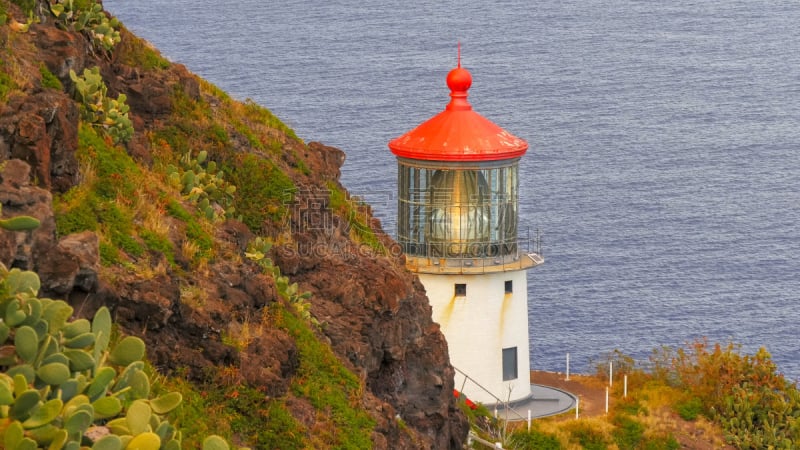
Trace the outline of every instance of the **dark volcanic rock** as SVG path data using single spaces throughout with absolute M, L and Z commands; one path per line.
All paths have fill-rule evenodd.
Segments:
M 23 161 L 16 159 L 0 162 L 0 202 L 2 206 L 2 217 L 6 218 L 21 215 L 27 215 L 39 219 L 41 224 L 36 230 L 25 232 L 12 232 L 0 229 L 0 261 L 8 267 L 16 267 L 22 269 L 31 270 L 35 268 L 35 263 L 46 258 L 55 241 L 55 222 L 52 210 L 52 196 L 49 191 L 30 185 L 30 166 Z
M 389 421 L 379 431 L 390 438 L 391 448 L 459 448 L 468 430 L 466 419 L 457 409 L 452 395 L 454 370 L 450 364 L 445 339 L 438 326 L 431 320 L 431 309 L 421 284 L 416 277 L 404 268 L 404 258 L 374 255 L 366 248 L 355 244 L 348 239 L 347 225 L 340 221 L 330 221 L 328 227 L 302 228 L 309 223 L 301 215 L 309 212 L 298 209 L 299 218 L 294 222 L 296 247 L 289 249 L 277 249 L 275 258 L 280 267 L 295 274 L 293 279 L 312 292 L 312 313 L 323 325 L 323 329 L 336 353 L 350 362 L 355 370 L 365 378 L 369 391 L 425 438 L 421 441 L 408 441 L 396 428 L 396 423 Z M 384 244 L 388 247 L 394 243 L 383 235 Z M 313 204 L 301 198 L 300 202 L 305 205 Z
M 78 164 L 74 154 L 78 143 L 77 129 L 79 114 L 76 104 L 62 92 L 47 90 L 22 98 L 17 98 L 0 111 L 0 138 L 4 143 L 5 155 L 0 154 L 0 159 L 20 159 L 26 161 L 31 167 L 36 180 L 40 186 L 60 192 L 66 191 L 77 182 Z
M 64 86 L 71 86 L 72 82 L 69 73 L 71 69 L 80 75 L 87 66 L 88 45 L 86 40 L 82 35 L 65 31 L 55 27 L 42 24 L 32 24 L 29 30 L 39 52 L 38 57 L 47 67 L 49 71 L 58 77 Z
M 91 292 L 95 290 L 98 280 L 99 258 L 99 241 L 97 236 L 94 232 L 86 231 L 69 235 L 62 238 L 51 252 L 49 257 L 39 261 L 37 271 L 42 281 L 42 294 L 50 296 L 61 296 L 69 294 L 73 289 L 78 289 L 84 292 Z

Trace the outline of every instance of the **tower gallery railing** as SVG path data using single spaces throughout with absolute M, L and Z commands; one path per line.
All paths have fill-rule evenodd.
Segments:
M 512 244 L 506 244 L 511 251 L 495 254 L 488 252 L 475 254 L 467 252 L 461 253 L 453 252 L 441 257 L 439 252 L 427 250 L 432 247 L 415 247 L 415 251 L 406 253 L 407 266 L 411 269 L 424 272 L 447 273 L 463 273 L 467 274 L 493 272 L 524 269 L 536 266 L 544 262 L 542 251 L 542 233 L 537 229 L 533 234 L 529 231 L 525 238 L 518 239 Z M 453 245 L 472 245 L 483 248 L 488 248 L 497 243 L 489 242 L 471 242 L 467 244 L 457 243 Z

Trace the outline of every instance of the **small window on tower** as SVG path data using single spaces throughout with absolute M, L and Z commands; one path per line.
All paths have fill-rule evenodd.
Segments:
M 513 282 L 512 280 L 509 280 L 505 281 L 505 293 L 513 293 Z
M 509 348 L 504 348 L 502 351 L 503 377 L 503 381 L 505 381 L 517 379 L 518 375 L 517 368 L 517 347 L 513 347 Z
M 466 284 L 455 284 L 455 296 L 466 296 Z

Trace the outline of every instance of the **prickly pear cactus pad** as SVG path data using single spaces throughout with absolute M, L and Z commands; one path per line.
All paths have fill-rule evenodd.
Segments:
M 173 392 L 150 399 L 150 380 L 144 369 L 145 344 L 139 337 L 126 336 L 111 345 L 112 322 L 109 310 L 102 306 L 91 321 L 85 319 L 69 320 L 74 309 L 64 301 L 37 297 L 40 281 L 36 273 L 17 269 L 8 270 L 0 263 L 0 388 L 0 448 L 17 449 L 78 449 L 116 450 L 129 449 L 176 450 L 181 448 L 181 432 L 168 422 L 167 415 L 181 404 L 182 398 L 179 393 Z M 225 441 L 215 436 L 208 440 L 208 448 L 227 448 Z

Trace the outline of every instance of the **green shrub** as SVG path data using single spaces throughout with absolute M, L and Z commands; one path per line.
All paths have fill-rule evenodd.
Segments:
M 149 250 L 155 251 L 164 254 L 167 260 L 171 265 L 175 265 L 174 254 L 174 246 L 167 236 L 161 235 L 150 230 L 143 229 L 138 232 L 140 238 L 142 239 Z
M 367 223 L 368 217 L 364 209 L 365 205 L 356 199 L 348 198 L 344 190 L 340 189 L 334 182 L 329 182 L 327 185 L 330 201 L 329 205 L 330 209 L 337 212 L 348 221 L 352 237 L 357 240 L 359 244 L 364 244 L 379 254 L 386 254 L 385 248 L 372 229 Z
M 627 398 L 619 399 L 615 405 L 615 410 L 620 414 L 625 414 L 635 416 L 639 414 L 646 414 L 647 410 L 639 401 L 639 400 L 631 396 Z
M 563 448 L 556 436 L 536 430 L 532 430 L 529 432 L 523 431 L 513 433 L 510 438 L 510 443 L 514 448 L 523 449 L 550 450 L 560 450 Z
M 34 10 L 35 4 L 35 0 L 11 0 L 11 2 L 19 6 L 22 10 L 27 17 L 32 14 Z
M 73 189 L 62 195 L 58 196 L 54 196 L 53 201 L 57 234 L 60 236 L 65 236 L 69 234 L 84 231 L 97 231 L 99 226 L 95 211 L 97 198 L 92 194 L 82 190 Z
M 319 341 L 309 327 L 308 323 L 281 307 L 276 303 L 272 310 L 277 325 L 285 329 L 297 341 L 297 347 L 300 352 L 300 365 L 297 376 L 292 380 L 291 390 L 295 395 L 308 399 L 317 411 L 327 411 L 326 422 L 327 426 L 318 430 L 320 442 L 316 442 L 315 448 L 343 447 L 364 449 L 372 448 L 371 435 L 375 422 L 365 411 L 356 407 L 360 402 L 360 397 L 363 389 L 357 376 L 344 367 L 328 346 Z
M 134 225 L 131 199 L 138 197 L 143 174 L 128 154 L 118 147 L 108 145 L 106 141 L 98 135 L 94 128 L 85 124 L 80 125 L 78 135 L 79 139 L 77 157 L 84 167 L 91 167 L 94 173 L 90 183 L 74 187 L 65 194 L 54 196 L 54 208 L 57 233 L 61 236 L 82 231 L 95 231 L 101 233 L 101 244 L 107 239 L 105 248 L 101 245 L 101 261 L 105 264 L 112 264 L 120 261 L 120 250 L 133 257 L 143 256 L 145 247 L 138 238 L 139 227 Z
M 169 68 L 170 62 L 161 56 L 158 51 L 151 46 L 144 40 L 127 33 L 125 40 L 121 40 L 119 44 L 115 46 L 114 52 L 116 60 L 123 64 L 144 70 L 165 69 Z
M 104 266 L 108 266 L 115 265 L 121 263 L 121 258 L 119 250 L 112 244 L 108 242 L 101 241 L 99 244 L 99 253 L 101 262 Z
M 682 419 L 689 421 L 694 421 L 702 413 L 703 407 L 702 401 L 697 397 L 690 397 L 675 404 L 676 411 Z
M 199 251 L 195 258 L 195 262 L 202 258 L 207 260 L 213 258 L 214 252 L 214 242 L 213 237 L 206 232 L 195 217 L 191 214 L 178 202 L 171 198 L 167 203 L 166 207 L 168 214 L 186 223 L 185 233 L 188 240 L 197 246 Z
M 39 67 L 40 74 L 42 78 L 42 86 L 45 88 L 55 89 L 60 91 L 63 90 L 63 86 L 59 79 L 42 63 L 41 63 Z
M 277 129 L 281 131 L 289 137 L 295 140 L 299 140 L 294 131 L 286 125 L 276 116 L 272 112 L 256 103 L 250 99 L 247 99 L 245 104 L 248 117 L 257 122 L 262 123 L 271 128 Z
M 706 340 L 693 342 L 687 349 L 679 349 L 673 352 L 663 351 L 659 356 L 662 376 L 687 392 L 696 399 L 682 407 L 689 416 L 698 409 L 721 424 L 732 444 L 740 448 L 791 448 L 794 442 L 800 442 L 800 392 L 795 384 L 788 382 L 779 372 L 768 351 L 762 348 L 753 355 L 740 354 L 740 347 L 731 343 L 725 346 L 719 344 L 709 345 Z M 670 361 L 669 369 L 664 369 L 665 361 Z
M 190 132 L 187 131 L 176 125 L 169 125 L 158 129 L 154 133 L 154 137 L 153 142 L 164 142 L 174 154 L 184 154 L 191 151 L 189 140 Z
M 17 88 L 16 84 L 10 76 L 6 72 L 2 70 L 5 62 L 0 60 L 0 101 L 5 101 L 8 95 L 12 90 Z
M 635 450 L 643 441 L 645 428 L 642 423 L 626 415 L 616 415 L 613 422 L 616 427 L 612 433 L 615 441 L 620 450 Z
M 646 439 L 640 447 L 644 450 L 677 450 L 681 448 L 680 444 L 674 436 L 670 434 L 666 436 L 659 436 Z
M 169 199 L 166 208 L 168 213 L 172 216 L 176 218 L 185 222 L 189 222 L 193 219 L 192 215 L 178 202 L 173 199 Z
M 567 429 L 570 433 L 573 441 L 577 441 L 585 450 L 608 450 L 608 443 L 602 431 L 595 428 L 588 423 L 580 421 L 568 425 Z
M 236 210 L 242 217 L 242 221 L 252 230 L 257 233 L 262 230 L 265 221 L 279 222 L 287 211 L 286 206 L 291 203 L 296 188 L 292 180 L 273 163 L 267 159 L 251 154 L 242 154 L 235 157 L 234 161 L 228 162 L 225 168 L 226 178 L 237 187 L 237 194 L 233 204 Z
M 600 357 L 590 360 L 590 364 L 594 365 L 596 369 L 596 375 L 602 380 L 608 381 L 609 371 L 609 364 L 613 369 L 613 374 L 616 379 L 617 375 L 634 373 L 636 364 L 634 357 L 625 354 L 618 349 L 602 354 Z

